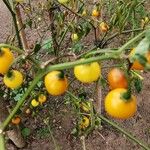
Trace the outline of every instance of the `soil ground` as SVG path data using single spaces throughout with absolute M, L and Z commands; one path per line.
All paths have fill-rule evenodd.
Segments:
M 70 115 L 70 108 L 63 104 L 63 96 L 56 99 L 52 98 L 54 97 L 49 97 L 47 104 L 43 107 L 45 108 L 40 111 L 40 115 L 46 118 L 50 116 L 50 119 L 52 123 L 51 127 L 54 136 L 61 150 L 82 150 L 82 148 L 80 140 L 72 137 L 71 138 L 70 134 L 74 126 L 74 119 L 72 115 Z M 123 127 L 137 137 L 146 143 L 150 145 L 150 87 L 150 81 L 149 79 L 150 73 L 145 72 L 143 73 L 144 79 L 143 89 L 140 94 L 136 94 L 138 101 L 138 109 L 136 115 L 132 118 L 128 120 L 123 121 L 115 120 L 114 121 L 118 122 Z M 141 150 L 141 147 L 131 141 L 114 129 L 104 124 L 102 130 L 96 130 L 87 137 L 85 141 L 87 150 Z M 41 116 L 27 117 L 27 115 L 23 121 L 25 126 L 31 128 L 31 135 L 27 138 L 27 142 L 26 147 L 22 150 L 54 150 L 54 146 L 51 138 L 47 130 L 47 128 L 44 124 Z M 4 42 L 11 33 L 11 23 L 12 25 L 10 14 L 5 6 L 1 0 L 0 3 L 0 43 Z M 12 145 L 9 144 L 8 149 L 17 149 Z M 106 90 L 103 94 L 103 100 L 106 93 Z M 92 91 L 92 90 L 85 86 L 85 88 L 88 88 L 88 91 Z M 104 111 L 102 113 L 109 118 Z M 114 120 L 112 118 L 109 119 Z

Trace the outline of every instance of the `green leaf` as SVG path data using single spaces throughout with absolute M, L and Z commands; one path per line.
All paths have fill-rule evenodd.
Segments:
M 37 84 L 38 87 L 40 88 L 42 86 L 43 82 L 44 81 L 39 81 Z
M 23 128 L 21 132 L 22 132 L 22 134 L 25 138 L 29 136 L 31 134 L 31 130 L 28 128 Z
M 48 49 L 52 48 L 52 42 L 53 44 L 52 39 L 53 38 L 49 38 L 49 39 L 44 41 L 43 43 L 43 47 L 44 49 Z
M 21 98 L 23 94 L 17 94 L 14 98 L 15 101 L 19 101 Z
M 86 21 L 83 25 L 84 33 L 85 36 L 87 36 L 91 29 L 91 25 L 87 22 Z
M 145 37 L 138 45 L 135 49 L 135 54 L 139 54 L 144 56 L 149 50 L 150 48 L 150 42 L 149 38 Z
M 52 38 L 48 38 L 50 39 L 44 41 L 42 45 L 42 47 L 50 53 L 54 52 L 53 45 L 53 43 Z
M 75 42 L 72 48 L 72 51 L 75 52 L 80 52 L 84 47 L 84 45 L 82 43 L 78 42 L 76 44 Z
M 136 54 L 134 58 L 136 58 L 136 61 L 137 59 L 140 63 L 141 64 L 144 66 L 146 65 L 147 61 L 146 57 L 142 55 L 138 54 Z
M 138 79 L 135 79 L 134 82 L 134 86 L 136 90 L 138 93 L 141 92 L 142 88 L 142 80 Z

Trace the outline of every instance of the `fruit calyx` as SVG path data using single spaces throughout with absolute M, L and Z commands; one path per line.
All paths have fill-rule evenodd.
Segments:
M 3 49 L 1 47 L 0 49 L 0 55 L 1 57 L 4 53 Z
M 12 78 L 13 76 L 13 70 L 9 70 L 6 74 L 7 78 Z
M 124 92 L 121 96 L 122 99 L 123 97 L 123 100 L 127 102 L 131 100 L 131 88 L 129 87 L 126 92 Z
M 59 71 L 58 76 L 59 79 L 64 79 L 65 77 L 65 76 L 63 71 Z

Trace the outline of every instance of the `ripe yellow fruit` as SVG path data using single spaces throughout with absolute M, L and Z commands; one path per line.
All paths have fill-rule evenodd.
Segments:
M 0 73 L 3 74 L 7 73 L 7 71 L 8 71 L 10 67 L 13 62 L 14 58 L 13 54 L 10 50 L 9 48 L 1 48 L 0 51 Z
M 34 107 L 37 107 L 39 104 L 38 100 L 37 102 L 36 99 L 34 99 L 31 101 L 31 105 Z
M 108 114 L 113 117 L 119 119 L 127 119 L 133 116 L 135 113 L 137 109 L 137 101 L 135 96 L 131 95 L 131 98 L 129 100 L 125 100 L 123 97 L 123 95 L 126 91 L 127 93 L 127 89 L 122 88 L 118 88 L 113 90 L 108 93 L 105 99 L 105 109 Z
M 39 100 L 40 104 L 44 104 L 42 103 L 46 102 L 47 98 L 46 95 L 42 94 L 41 93 L 38 97 L 38 102 Z
M 78 39 L 79 38 L 77 33 L 73 33 L 71 36 L 72 41 L 77 41 Z
M 10 71 L 6 74 L 4 76 L 3 80 L 5 85 L 10 88 L 12 89 L 16 89 L 20 87 L 22 85 L 23 81 L 23 77 L 22 73 L 16 70 L 12 70 Z
M 53 72 L 49 72 L 45 77 L 45 81 L 44 79 L 46 90 L 47 88 L 48 93 L 54 96 L 60 95 L 64 93 L 67 89 L 68 87 L 68 83 L 67 79 L 64 74 L 63 72 L 59 71 L 51 71 Z
M 100 65 L 96 62 L 94 62 L 89 64 L 79 65 L 74 67 L 74 73 L 76 78 L 80 81 L 84 83 L 90 83 L 96 81 L 97 81 L 101 74 L 101 69 Z

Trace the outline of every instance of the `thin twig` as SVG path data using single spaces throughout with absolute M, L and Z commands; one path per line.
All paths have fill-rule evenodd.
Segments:
M 50 25 L 52 39 L 53 43 L 53 47 L 55 55 L 56 56 L 58 56 L 59 49 L 59 45 L 56 39 L 57 37 L 56 38 L 57 34 L 57 33 L 54 22 L 54 13 L 55 9 L 51 8 L 50 8 L 48 12 L 49 13 Z
M 85 137 L 86 136 L 81 136 L 81 139 L 80 137 L 82 144 L 82 146 L 83 150 L 86 150 Z
M 107 43 L 116 37 L 122 34 L 125 34 L 133 32 L 143 31 L 145 29 L 142 28 L 138 28 L 140 29 L 135 29 L 123 31 L 121 32 L 122 33 L 118 32 L 107 38 L 103 44 L 102 43 L 102 47 Z
M 3 1 L 7 7 L 10 12 L 12 16 L 15 28 L 18 41 L 19 47 L 22 48 L 21 37 L 20 39 L 19 31 L 17 23 L 17 20 L 15 12 L 14 13 L 11 7 L 7 2 L 8 1 L 4 0 Z
M 23 48 L 24 50 L 28 50 L 29 46 L 28 48 L 28 45 L 25 32 L 24 27 L 25 27 L 23 23 L 20 11 L 20 8 L 18 4 L 15 8 L 17 20 L 18 22 L 18 26 L 20 31 L 20 35 L 22 43 Z
M 96 95 L 95 93 L 96 97 L 96 107 L 95 108 L 97 113 L 100 114 L 101 114 L 101 110 L 102 104 L 101 105 L 102 99 L 102 91 L 100 83 L 100 78 L 96 83 Z

